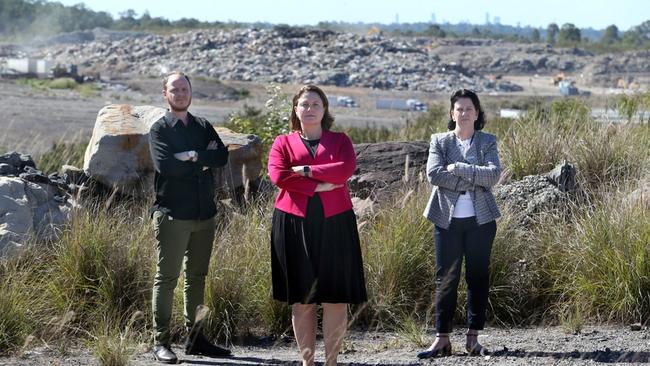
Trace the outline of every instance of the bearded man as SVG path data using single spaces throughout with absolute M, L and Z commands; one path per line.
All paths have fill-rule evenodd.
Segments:
M 151 210 L 154 230 L 157 259 L 156 273 L 153 286 L 154 357 L 162 363 L 177 363 L 178 359 L 171 348 L 170 325 L 174 290 L 184 263 L 184 317 L 189 336 L 185 345 L 186 354 L 204 355 L 210 357 L 222 357 L 231 355 L 230 350 L 214 345 L 205 337 L 197 323 L 197 306 L 203 305 L 205 282 L 215 234 L 215 222 L 216 206 L 214 200 L 214 185 L 211 169 L 223 166 L 228 162 L 228 151 L 215 130 L 209 122 L 188 112 L 192 97 L 192 89 L 189 77 L 181 72 L 175 71 L 164 77 L 162 94 L 168 106 L 167 113 L 152 125 L 149 136 L 150 149 L 155 171 L 155 201 Z

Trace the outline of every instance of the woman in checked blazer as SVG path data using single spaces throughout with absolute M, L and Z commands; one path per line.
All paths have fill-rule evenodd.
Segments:
M 428 349 L 418 354 L 419 359 L 451 355 L 450 333 L 457 300 L 457 290 L 460 278 L 461 266 L 464 258 L 468 296 L 467 312 L 468 330 L 466 334 L 466 349 L 469 355 L 484 354 L 483 347 L 477 342 L 478 332 L 484 328 L 489 286 L 489 264 L 492 245 L 496 232 L 496 220 L 500 215 L 491 188 L 500 178 L 500 166 L 495 135 L 480 132 L 486 121 L 477 95 L 468 89 L 461 89 L 452 94 L 448 127 L 449 132 L 432 135 L 427 164 L 427 177 L 433 188 L 424 216 L 435 225 L 434 234 L 436 258 L 436 338 Z

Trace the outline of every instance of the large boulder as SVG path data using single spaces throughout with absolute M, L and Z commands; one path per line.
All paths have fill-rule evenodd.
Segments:
M 370 143 L 354 144 L 357 161 L 357 168 L 349 183 L 350 188 L 353 195 L 362 199 L 369 197 L 376 198 L 377 195 L 390 192 L 399 186 L 403 181 L 417 178 L 425 172 L 428 155 L 429 141 L 414 141 L 402 142 L 392 141 L 394 142 Z
M 99 111 L 91 139 L 85 153 L 84 162 L 84 170 L 88 176 L 108 187 L 118 189 L 122 193 L 138 197 L 150 194 L 152 186 L 153 166 L 149 151 L 148 136 L 151 125 L 163 116 L 166 111 L 162 108 L 151 106 L 109 105 Z M 218 133 L 230 152 L 229 163 L 223 168 L 214 170 L 216 189 L 219 193 L 233 191 L 247 182 L 257 181 L 261 172 L 262 144 L 257 136 L 236 133 L 224 128 L 218 128 Z
M 30 182 L 18 177 L 0 176 L 0 256 L 19 248 L 31 238 L 35 238 L 40 241 L 52 240 L 56 238 L 61 225 L 69 220 L 73 203 L 67 200 L 61 199 L 58 188 L 48 184 Z

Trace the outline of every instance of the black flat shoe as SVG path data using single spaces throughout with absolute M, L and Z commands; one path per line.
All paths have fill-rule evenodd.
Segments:
M 229 349 L 221 347 L 210 342 L 201 332 L 197 334 L 192 334 L 186 343 L 185 348 L 185 353 L 188 355 L 200 355 L 213 358 L 218 357 L 228 357 L 232 355 L 231 351 Z
M 178 361 L 178 359 L 174 352 L 172 351 L 170 346 L 162 345 L 155 346 L 153 351 L 154 357 L 158 362 L 169 364 L 176 364 Z
M 451 356 L 452 350 L 451 345 L 449 344 L 441 348 L 423 351 L 418 353 L 417 356 L 419 359 L 423 359 L 441 357 Z

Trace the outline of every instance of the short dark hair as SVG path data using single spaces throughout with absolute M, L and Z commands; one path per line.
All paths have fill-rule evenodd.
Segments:
M 302 131 L 299 118 L 296 113 L 295 108 L 301 96 L 309 92 L 314 92 L 318 94 L 323 104 L 324 112 L 323 117 L 321 121 L 321 126 L 323 130 L 329 130 L 334 122 L 334 117 L 330 114 L 329 109 L 329 104 L 328 99 L 324 92 L 318 87 L 314 85 L 310 84 L 304 86 L 294 95 L 292 103 L 291 116 L 290 115 L 289 126 L 291 131 Z
M 469 98 L 472 102 L 478 114 L 477 120 L 474 123 L 474 130 L 481 130 L 484 126 L 486 122 L 484 110 L 482 108 L 478 97 L 476 93 L 468 89 L 457 89 L 451 96 L 450 101 L 450 115 L 453 111 L 454 105 L 458 99 L 463 98 Z M 456 122 L 450 118 L 447 126 L 450 131 L 456 129 Z
M 184 77 L 188 82 L 190 89 L 192 88 L 191 83 L 189 76 L 184 73 L 180 71 L 176 70 L 172 71 L 163 77 L 162 81 L 163 85 L 163 90 L 166 91 L 168 81 L 170 77 L 176 75 Z

